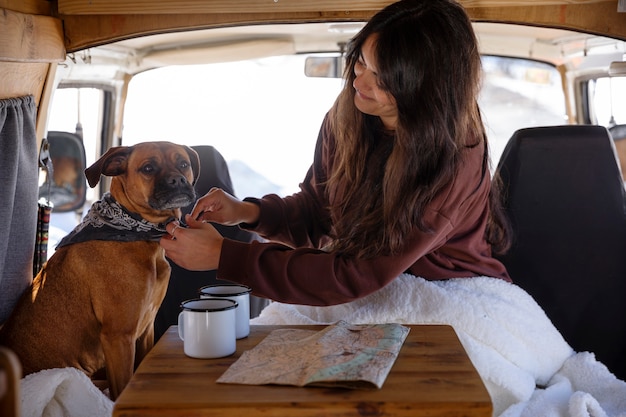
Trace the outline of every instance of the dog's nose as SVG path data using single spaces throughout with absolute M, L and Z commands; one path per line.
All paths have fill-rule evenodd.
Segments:
M 167 182 L 169 186 L 176 187 L 183 185 L 187 185 L 188 181 L 186 177 L 180 174 L 175 174 L 168 177 Z

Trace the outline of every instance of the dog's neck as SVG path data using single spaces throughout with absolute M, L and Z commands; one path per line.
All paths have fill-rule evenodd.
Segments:
M 115 200 L 110 193 L 106 193 L 101 200 L 94 203 L 80 224 L 58 244 L 57 248 L 71 244 L 94 240 L 121 241 L 125 242 L 136 241 L 157 241 L 166 234 L 165 225 L 174 218 L 169 219 L 163 223 L 154 223 L 146 220 L 139 215 L 128 210 Z

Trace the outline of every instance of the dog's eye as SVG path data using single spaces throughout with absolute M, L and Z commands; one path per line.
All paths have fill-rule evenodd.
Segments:
M 146 174 L 150 174 L 154 172 L 155 170 L 154 166 L 151 164 L 145 164 L 141 169 L 142 172 Z
M 183 160 L 182 159 L 179 163 L 179 168 L 181 169 L 185 169 L 189 167 L 190 165 L 187 161 Z

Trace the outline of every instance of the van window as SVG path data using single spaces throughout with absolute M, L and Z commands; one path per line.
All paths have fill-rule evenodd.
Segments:
M 223 155 L 229 165 L 236 195 L 240 198 L 275 193 L 283 196 L 298 191 L 298 187 L 312 161 L 315 142 L 322 119 L 333 103 L 342 86 L 341 78 L 309 78 L 304 73 L 306 54 L 243 61 L 195 66 L 174 66 L 151 70 L 136 75 L 130 82 L 124 115 L 123 144 L 128 145 L 147 140 L 166 140 L 189 145 L 212 145 Z M 554 67 L 540 62 L 519 59 L 485 56 L 484 60 L 485 78 L 480 100 L 489 136 L 494 167 L 506 143 L 515 130 L 523 127 L 565 124 L 565 105 L 559 75 Z
M 479 103 L 483 113 L 483 119 L 489 139 L 492 164 L 494 170 L 507 142 L 516 130 L 527 127 L 545 126 L 566 124 L 567 120 L 564 94 L 561 85 L 560 75 L 554 66 L 541 62 L 525 59 L 491 56 L 483 56 L 483 62 L 484 78 Z
M 73 133 L 82 138 L 86 157 L 86 166 L 90 166 L 95 161 L 100 147 L 103 112 L 104 97 L 106 93 L 103 89 L 92 87 L 62 87 L 56 88 L 51 104 L 47 130 Z M 94 189 L 87 187 L 87 201 L 91 202 L 99 198 L 95 193 Z
M 102 89 L 90 87 L 60 87 L 55 91 L 51 105 L 47 128 L 50 131 L 59 131 L 75 133 L 82 138 L 86 149 L 87 163 L 89 165 L 95 161 L 96 150 L 96 146 L 99 142 L 101 125 L 103 96 L 104 93 Z
M 212 145 L 223 155 L 228 164 L 236 196 L 240 198 L 274 193 L 286 195 L 296 192 L 311 163 L 319 128 L 325 114 L 332 105 L 343 83 L 339 78 L 308 78 L 304 73 L 306 54 L 207 65 L 166 67 L 138 74 L 130 81 L 124 115 L 123 144 L 128 145 L 143 141 L 165 140 L 188 145 Z
M 81 163 L 88 166 L 95 161 L 100 140 L 103 116 L 102 107 L 106 93 L 103 89 L 88 87 L 62 87 L 55 90 L 51 103 L 46 135 L 50 140 L 52 152 L 53 139 L 65 138 L 70 137 L 82 142 L 85 152 L 85 160 Z M 100 198 L 94 189 L 87 187 L 86 180 L 81 172 L 79 181 L 82 181 L 82 186 L 86 193 L 86 201 L 81 201 L 85 204 L 70 211 L 63 211 L 62 206 L 52 210 L 50 218 L 48 249 L 48 257 L 52 256 L 58 242 L 78 224 L 92 202 Z M 47 176 L 41 171 L 40 176 L 40 184 L 45 195 L 50 193 L 45 184 Z M 55 171 L 57 175 L 62 168 L 57 160 Z M 81 165 L 80 171 L 84 170 Z
M 592 120 L 596 123 L 603 126 L 608 127 L 619 124 L 626 124 L 626 77 L 603 77 L 588 81 L 588 86 L 591 105 Z

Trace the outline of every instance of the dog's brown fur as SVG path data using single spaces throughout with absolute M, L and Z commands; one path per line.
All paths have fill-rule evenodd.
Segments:
M 44 369 L 70 367 L 81 369 L 90 376 L 102 368 L 106 368 L 110 397 L 115 400 L 130 380 L 135 368 L 153 345 L 153 320 L 166 292 L 170 274 L 170 267 L 157 241 L 122 242 L 93 240 L 59 248 L 34 280 L 30 289 L 25 292 L 12 314 L 0 331 L 0 343 L 13 349 L 19 355 L 25 375 Z M 193 183 L 199 172 L 199 161 L 197 153 L 188 147 L 165 142 L 147 142 L 130 147 L 117 147 L 112 149 L 85 171 L 90 186 L 94 187 L 99 181 L 101 175 L 112 176 L 110 191 L 114 198 L 129 211 L 137 213 L 150 222 L 161 223 L 172 217 L 180 218 L 180 208 L 194 202 Z

